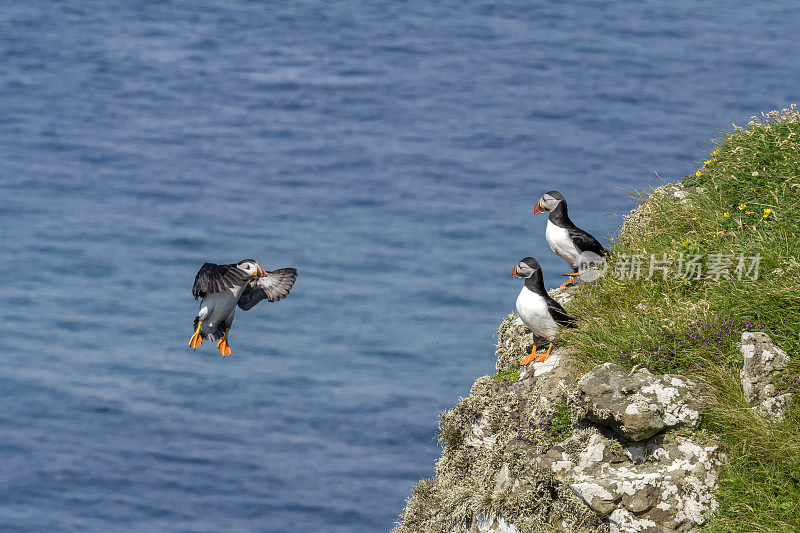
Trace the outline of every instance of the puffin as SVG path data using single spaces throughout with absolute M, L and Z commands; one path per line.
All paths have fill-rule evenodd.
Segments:
M 531 361 L 538 362 L 545 361 L 549 356 L 553 346 L 553 341 L 558 335 L 561 327 L 575 328 L 575 319 L 567 314 L 563 307 L 550 296 L 545 289 L 541 267 L 536 259 L 527 256 L 516 264 L 512 272 L 512 277 L 525 279 L 524 285 L 516 301 L 516 308 L 518 315 L 522 321 L 534 334 L 534 345 L 529 355 L 522 359 L 519 366 L 527 366 Z M 545 354 L 537 355 L 537 348 L 538 342 L 543 339 L 551 342 Z
M 554 253 L 569 263 L 573 270 L 573 274 L 562 274 L 570 277 L 561 287 L 573 284 L 576 277 L 586 272 L 589 268 L 579 271 L 581 266 L 586 267 L 593 263 L 600 263 L 608 252 L 594 236 L 576 226 L 571 220 L 568 215 L 566 200 L 560 192 L 554 190 L 546 193 L 539 199 L 534 208 L 534 214 L 549 213 L 545 234 L 547 242 Z
M 285 298 L 291 289 L 297 277 L 297 270 L 293 268 L 283 268 L 272 271 L 265 271 L 254 259 L 245 259 L 237 263 L 220 265 L 206 262 L 197 273 L 192 291 L 195 300 L 201 298 L 199 310 L 193 324 L 194 332 L 188 344 L 194 350 L 202 344 L 204 339 L 217 341 L 217 347 L 223 357 L 232 355 L 228 341 L 230 328 L 233 322 L 236 306 L 245 311 L 250 309 L 264 299 L 272 302 Z

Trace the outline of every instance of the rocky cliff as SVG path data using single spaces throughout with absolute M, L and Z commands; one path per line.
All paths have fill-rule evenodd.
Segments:
M 432 479 L 421 480 L 415 487 L 394 532 L 493 533 L 566 531 L 571 532 L 679 532 L 700 530 L 719 507 L 714 493 L 726 460 L 719 438 L 701 426 L 705 409 L 716 402 L 715 389 L 702 379 L 702 372 L 656 374 L 620 355 L 622 365 L 612 362 L 594 364 L 576 349 L 563 346 L 555 349 L 547 361 L 519 368 L 519 362 L 532 346 L 532 337 L 515 314 L 504 319 L 498 330 L 496 375 L 477 378 L 466 398 L 461 398 L 455 407 L 441 414 L 439 440 L 443 450 Z M 784 385 L 789 356 L 761 332 L 740 331 L 728 326 L 729 318 L 716 337 L 742 335 L 734 341 L 741 353 L 739 371 L 745 401 L 765 421 L 783 417 L 789 397 Z M 624 240 L 647 224 L 653 205 L 647 201 L 627 218 L 620 238 Z M 678 183 L 659 189 L 650 198 L 669 197 L 669 202 L 687 202 L 688 191 Z M 569 309 L 569 301 L 581 287 L 550 292 Z
M 511 314 L 499 328 L 497 375 L 478 378 L 468 396 L 440 417 L 440 439 L 444 451 L 436 467 L 436 478 L 421 481 L 414 488 L 396 532 L 440 532 L 499 533 L 551 531 L 588 532 L 665 532 L 698 530 L 716 509 L 714 490 L 726 459 L 715 437 L 699 429 L 703 407 L 713 393 L 703 382 L 685 376 L 651 373 L 644 369 L 627 370 L 608 362 L 583 373 L 577 354 L 567 348 L 556 349 L 548 360 L 519 370 L 518 362 L 533 341 L 517 317 Z M 785 367 L 788 357 L 763 334 L 745 333 L 741 342 L 746 363 L 741 373 L 757 409 L 764 409 L 763 402 L 780 404 L 786 398 L 775 394 L 775 374 Z

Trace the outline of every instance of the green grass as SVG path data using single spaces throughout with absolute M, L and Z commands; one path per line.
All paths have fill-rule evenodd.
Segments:
M 707 531 L 800 531 L 800 407 L 793 405 L 784 422 L 768 423 L 752 414 L 743 397 L 738 374 L 741 362 L 737 341 L 742 330 L 764 330 L 793 358 L 785 387 L 800 393 L 800 171 L 800 115 L 795 108 L 767 114 L 719 140 L 716 149 L 698 172 L 682 180 L 692 191 L 684 202 L 668 194 L 650 195 L 612 243 L 609 273 L 598 281 L 580 285 L 579 293 L 567 307 L 580 318 L 581 327 L 565 332 L 559 343 L 577 347 L 584 355 L 586 368 L 608 361 L 664 372 L 700 375 L 716 388 L 717 401 L 708 406 L 704 429 L 720 436 L 730 462 L 722 477 L 717 495 L 720 507 Z M 641 255 L 643 277 L 647 276 L 651 253 L 658 257 L 715 253 L 731 260 L 730 279 L 678 279 L 673 271 L 667 279 L 615 279 L 616 269 L 625 266 L 625 257 Z M 750 257 L 760 255 L 758 280 L 738 279 L 735 270 L 740 255 Z
M 520 370 L 519 366 L 515 366 L 508 369 L 497 373 L 493 375 L 493 379 L 497 382 L 501 382 L 512 383 L 516 382 L 519 378 Z

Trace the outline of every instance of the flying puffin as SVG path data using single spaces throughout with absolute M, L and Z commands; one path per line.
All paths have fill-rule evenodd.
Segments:
M 561 193 L 557 191 L 551 191 L 546 193 L 539 199 L 534 208 L 534 214 L 549 212 L 548 222 L 546 228 L 546 240 L 554 253 L 568 262 L 573 267 L 573 274 L 563 274 L 570 279 L 560 286 L 562 287 L 573 284 L 575 278 L 587 270 L 579 271 L 579 267 L 600 262 L 608 252 L 595 237 L 574 225 L 568 215 L 566 201 Z
M 202 298 L 199 311 L 194 321 L 195 331 L 188 344 L 193 350 L 200 346 L 204 339 L 218 340 L 217 346 L 223 357 L 231 355 L 231 351 L 228 341 L 228 334 L 234 319 L 235 310 L 237 305 L 243 310 L 249 310 L 262 300 L 277 301 L 287 296 L 296 279 L 297 270 L 293 268 L 283 268 L 273 271 L 265 271 L 255 260 L 246 259 L 233 264 L 219 265 L 206 262 L 197 273 L 192 291 L 195 299 Z
M 545 289 L 541 268 L 537 260 L 531 257 L 526 257 L 515 266 L 512 272 L 512 277 L 519 278 L 525 278 L 525 283 L 516 301 L 516 308 L 521 321 L 534 333 L 534 345 L 529 355 L 522 359 L 519 366 L 525 366 L 532 361 L 539 362 L 545 361 L 549 357 L 553 344 L 552 340 L 558 336 L 560 327 L 575 327 L 575 319 L 567 314 L 563 307 L 550 296 Z M 551 341 L 547 351 L 543 354 L 537 356 L 537 345 L 540 339 Z

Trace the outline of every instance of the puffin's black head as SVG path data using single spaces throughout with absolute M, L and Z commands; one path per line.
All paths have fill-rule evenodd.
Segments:
M 262 267 L 258 263 L 258 262 L 252 259 L 247 259 L 240 261 L 236 264 L 237 268 L 244 271 L 249 275 L 255 277 L 261 277 L 266 275 L 266 273 Z
M 560 192 L 554 190 L 546 193 L 539 199 L 534 209 L 534 213 L 537 214 L 552 211 L 561 203 L 566 201 Z
M 536 259 L 527 256 L 516 264 L 512 272 L 512 277 L 521 278 L 530 278 L 537 272 L 541 272 L 541 267 Z

